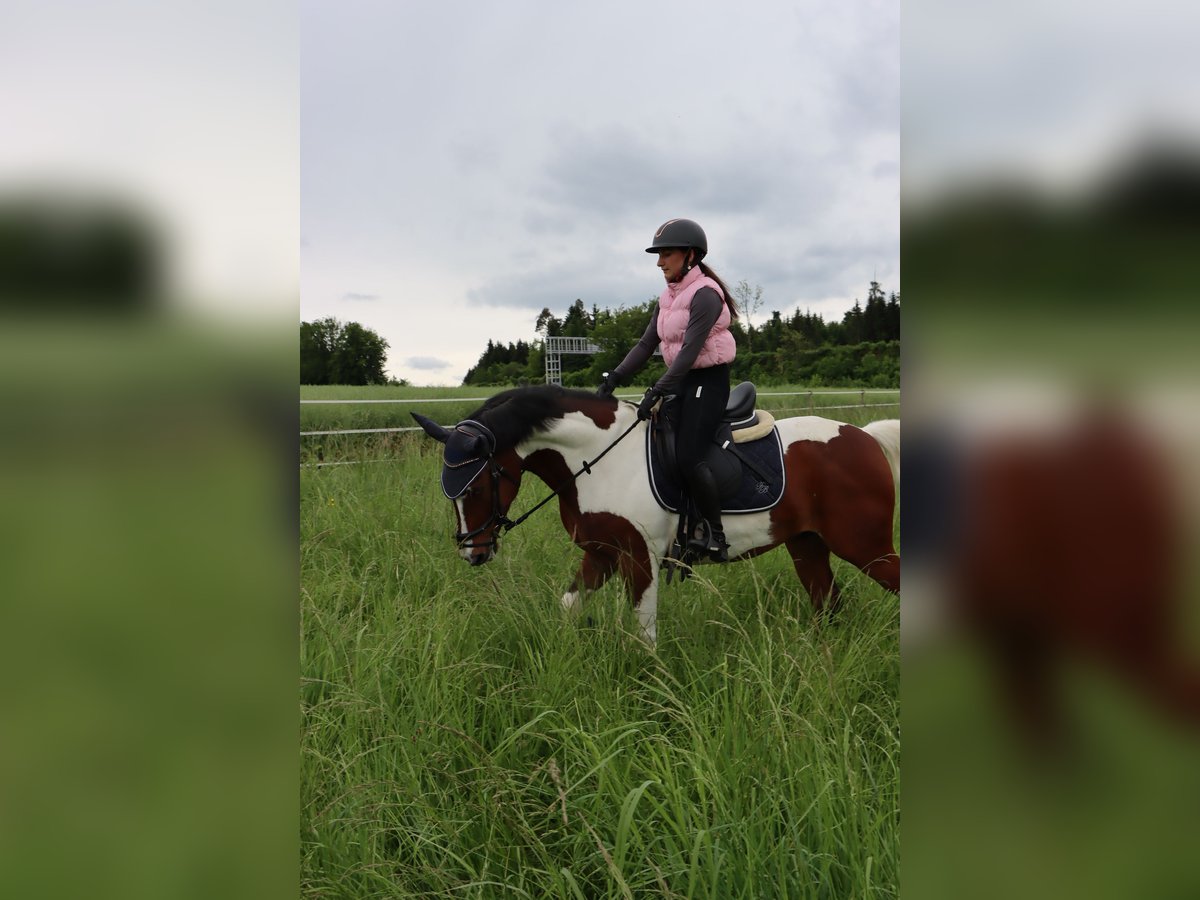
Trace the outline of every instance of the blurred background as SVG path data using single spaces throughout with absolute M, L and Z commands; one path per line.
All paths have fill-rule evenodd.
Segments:
M 297 809 L 294 698 L 296 663 L 296 311 L 298 303 L 297 39 L 294 9 L 279 3 L 17 3 L 5 4 L 0 40 L 0 299 L 0 666 L 0 881 L 11 896 L 208 897 L 294 895 Z
M 1198 23 L 1195 10 L 1160 2 L 1136 8 L 1077 3 L 955 4 L 917 0 L 905 4 L 902 256 L 906 285 L 902 375 L 905 400 L 902 638 L 904 894 L 915 897 L 1179 897 L 1200 895 L 1200 875 L 1190 849 L 1200 821 L 1200 651 L 1196 559 L 1200 502 L 1200 377 L 1197 360 L 1200 214 L 1200 72 L 1187 44 Z

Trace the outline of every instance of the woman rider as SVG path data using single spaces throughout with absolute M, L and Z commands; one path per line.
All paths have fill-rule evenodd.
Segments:
M 638 419 L 648 419 L 653 406 L 662 398 L 676 398 L 676 459 L 681 476 L 704 523 L 689 543 L 689 547 L 718 561 L 727 561 L 727 547 L 720 515 L 721 503 L 715 479 L 704 458 L 723 416 L 730 389 L 729 365 L 737 351 L 729 326 L 738 313 L 729 289 L 703 261 L 707 253 L 707 236 L 697 223 L 688 219 L 670 219 L 659 228 L 646 252 L 656 254 L 666 283 L 643 336 L 613 371 L 605 374 L 599 393 L 606 396 L 642 368 L 660 345 L 668 370 L 646 393 L 638 407 Z

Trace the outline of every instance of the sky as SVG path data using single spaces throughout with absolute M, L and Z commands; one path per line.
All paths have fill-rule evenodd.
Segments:
M 0 30 L 0 78 L 22 88 L 0 93 L 0 192 L 42 185 L 122 197 L 144 206 L 163 225 L 178 301 L 226 317 L 266 313 L 287 336 L 296 322 L 329 315 L 370 326 L 389 339 L 391 372 L 419 384 L 457 384 L 489 340 L 530 340 L 542 306 L 561 316 L 576 298 L 605 307 L 639 304 L 659 292 L 660 278 L 644 248 L 657 225 L 679 215 L 697 219 L 710 234 L 710 263 L 728 282 L 763 286 L 764 310 L 806 308 L 837 320 L 875 277 L 886 291 L 899 290 L 900 162 L 907 209 L 933 187 L 1003 169 L 1038 173 L 1054 188 L 1068 188 L 1134 150 L 1143 134 L 1168 131 L 1200 147 L 1200 69 L 1190 45 L 1200 23 L 1200 6 L 1147 0 L 1136 8 L 1081 0 L 906 0 L 901 42 L 897 3 L 754 2 L 701 6 L 670 2 L 607 4 L 351 2 L 132 0 L 13 0 Z M 904 103 L 903 158 L 900 143 L 901 74 Z
M 984 179 L 1017 177 L 1054 195 L 1091 190 L 1099 178 L 1137 153 L 1147 139 L 1183 141 L 1193 149 L 1200 145 L 1200 67 L 1192 45 L 1200 23 L 1200 6 L 1168 0 L 1148 0 L 1136 5 L 1084 0 L 968 0 L 905 0 L 905 28 L 901 47 L 904 97 L 903 162 L 905 211 L 913 211 L 918 203 Z
M 876 279 L 886 292 L 899 291 L 900 108 L 898 3 L 855 0 L 698 5 L 678 2 L 582 4 L 321 2 L 303 1 L 300 8 L 300 193 L 301 321 L 332 316 L 369 327 L 389 341 L 388 374 L 419 385 L 457 385 L 490 341 L 533 340 L 536 316 L 544 306 L 560 318 L 577 298 L 605 309 L 640 304 L 661 292 L 662 278 L 645 248 L 667 218 L 692 217 L 708 232 L 710 264 L 727 283 L 761 286 L 763 305 L 756 319 L 801 308 L 838 321 Z

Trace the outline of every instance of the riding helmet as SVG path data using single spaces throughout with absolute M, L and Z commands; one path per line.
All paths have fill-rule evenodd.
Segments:
M 663 250 L 674 249 L 694 249 L 697 253 L 697 260 L 703 259 L 707 252 L 707 240 L 703 229 L 695 222 L 689 219 L 678 218 L 669 220 L 659 227 L 655 233 L 651 246 L 645 249 L 649 253 L 657 253 Z

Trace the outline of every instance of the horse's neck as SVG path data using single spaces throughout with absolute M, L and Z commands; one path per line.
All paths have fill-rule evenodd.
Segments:
M 601 428 L 584 413 L 571 411 L 566 413 L 545 431 L 534 433 L 516 449 L 523 459 L 541 450 L 552 450 L 557 452 L 572 470 L 579 469 L 585 460 L 593 460 L 619 437 L 628 428 L 633 412 L 619 409 L 616 421 L 609 428 Z

